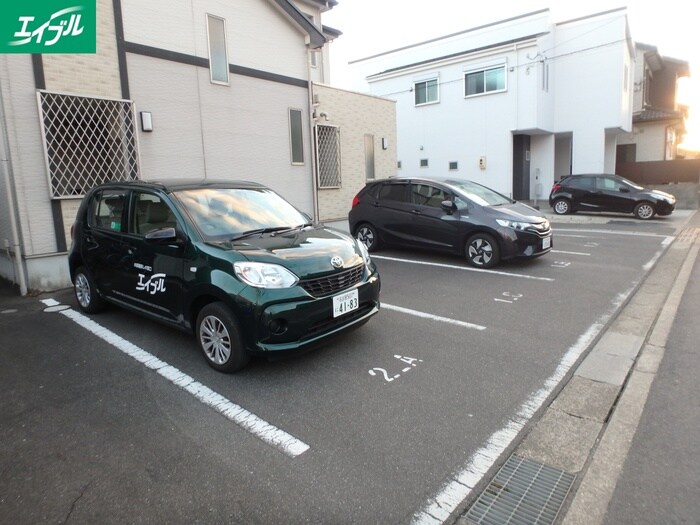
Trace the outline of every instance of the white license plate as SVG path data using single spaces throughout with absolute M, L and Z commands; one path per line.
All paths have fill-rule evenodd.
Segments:
M 551 237 L 547 237 L 543 239 L 542 245 L 542 249 L 547 249 L 551 247 Z
M 356 289 L 333 297 L 333 317 L 335 318 L 355 310 L 359 307 L 358 291 Z

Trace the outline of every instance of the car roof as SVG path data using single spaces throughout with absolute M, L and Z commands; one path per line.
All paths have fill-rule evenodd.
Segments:
M 158 189 L 168 193 L 181 190 L 208 188 L 258 189 L 267 187 L 259 183 L 251 181 L 218 179 L 174 179 L 144 180 L 137 180 L 105 183 L 98 186 L 100 188 L 123 188 L 125 187 L 147 189 Z
M 391 178 L 378 179 L 366 183 L 369 185 L 381 183 L 387 183 L 398 182 L 402 183 L 415 182 L 421 182 L 430 183 L 432 182 L 446 184 L 451 184 L 460 182 L 460 181 L 477 183 L 468 179 L 461 179 L 446 177 L 389 177 Z

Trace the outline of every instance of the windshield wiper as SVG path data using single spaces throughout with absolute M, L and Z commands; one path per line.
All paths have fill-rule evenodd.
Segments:
M 276 233 L 285 231 L 289 231 L 300 228 L 298 226 L 292 228 L 285 226 L 279 227 L 271 227 L 265 228 L 255 229 L 240 233 L 231 239 L 231 241 L 235 241 L 250 237 L 256 235 L 262 235 L 268 233 Z

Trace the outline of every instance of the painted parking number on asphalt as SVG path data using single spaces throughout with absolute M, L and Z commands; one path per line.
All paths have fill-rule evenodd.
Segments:
M 372 376 L 383 378 L 385 382 L 391 382 L 397 379 L 402 375 L 410 371 L 416 367 L 418 363 L 424 362 L 422 359 L 415 358 L 398 355 L 394 355 L 395 358 L 410 366 L 405 366 L 400 372 L 392 374 L 384 368 L 376 367 L 369 370 L 368 373 Z

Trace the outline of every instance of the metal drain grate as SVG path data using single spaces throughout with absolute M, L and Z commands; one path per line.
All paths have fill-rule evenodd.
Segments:
M 553 523 L 575 479 L 574 475 L 538 462 L 517 457 L 512 455 L 465 515 L 469 522 L 479 525 L 544 525 Z

